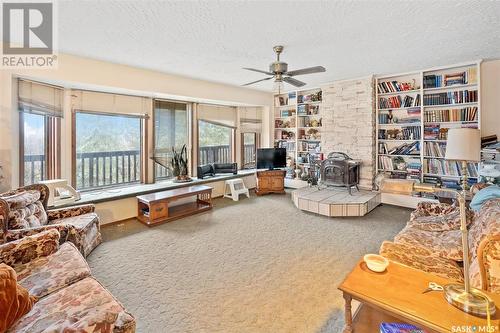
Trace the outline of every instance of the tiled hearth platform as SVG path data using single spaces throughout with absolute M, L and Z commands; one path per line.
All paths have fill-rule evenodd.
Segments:
M 380 204 L 380 194 L 376 192 L 352 189 L 350 196 L 346 188 L 332 187 L 320 189 L 317 187 L 304 187 L 296 190 L 292 192 L 292 199 L 296 207 L 302 210 L 322 215 L 334 217 L 351 216 L 363 216 L 372 210 Z

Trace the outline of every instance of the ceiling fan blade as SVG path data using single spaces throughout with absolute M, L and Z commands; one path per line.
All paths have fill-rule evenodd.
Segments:
M 299 70 L 289 71 L 286 73 L 284 74 L 291 76 L 301 75 L 308 74 L 323 72 L 327 71 L 326 70 L 323 66 L 314 66 L 316 67 L 312 67 L 300 69 Z
M 269 75 L 273 75 L 275 74 L 267 71 L 264 71 L 252 68 L 242 68 L 246 70 L 247 70 L 261 73 Z
M 301 87 L 307 84 L 303 82 L 293 78 L 289 77 L 284 77 L 283 80 L 284 81 L 296 87 Z
M 251 82 L 244 84 L 241 86 L 246 86 L 256 83 L 263 81 L 269 80 L 273 78 L 274 77 L 268 77 L 270 78 L 266 78 Z

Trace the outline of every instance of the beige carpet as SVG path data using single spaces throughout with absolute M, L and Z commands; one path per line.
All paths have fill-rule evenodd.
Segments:
M 227 199 L 216 199 L 213 211 L 148 229 L 135 221 L 103 228 L 104 242 L 88 258 L 93 273 L 137 318 L 139 332 L 341 332 L 343 321 L 343 301 L 337 286 L 364 253 L 377 252 L 381 242 L 394 236 L 408 220 L 410 210 L 389 206 L 381 206 L 362 218 L 330 218 L 302 212 L 295 208 L 288 194 L 246 198 L 234 203 Z

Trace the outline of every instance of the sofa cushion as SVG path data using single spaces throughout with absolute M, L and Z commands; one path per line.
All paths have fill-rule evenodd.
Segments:
M 15 269 L 18 275 L 18 280 L 21 285 L 29 290 L 30 294 L 39 297 L 43 297 L 60 289 L 76 282 L 86 277 L 90 276 L 90 269 L 87 263 L 78 250 L 72 243 L 67 242 L 62 245 L 59 250 L 50 256 L 42 257 L 25 264 L 17 266 Z
M 57 230 L 47 230 L 42 232 L 35 234 L 10 242 L 0 245 L 0 263 L 4 263 L 12 267 L 15 267 L 19 265 L 28 263 L 38 258 L 50 255 L 56 252 L 59 247 L 59 241 L 60 235 Z
M 474 211 L 479 211 L 482 205 L 489 200 L 497 198 L 500 198 L 500 186 L 489 186 L 478 191 L 474 196 L 471 201 L 470 206 Z
M 428 231 L 438 231 L 459 230 L 461 226 L 461 222 L 460 213 L 458 209 L 454 209 L 447 212 L 442 215 L 421 215 L 417 217 L 411 218 L 407 225 L 409 227 L 415 228 Z M 472 222 L 474 217 L 474 212 L 470 210 L 466 210 L 466 222 L 469 226 Z
M 463 282 L 463 272 L 455 261 L 439 257 L 435 255 L 429 250 L 421 247 L 405 244 L 400 244 L 386 241 L 382 243 L 380 250 L 380 254 L 388 259 L 410 267 L 430 273 L 439 276 L 459 282 Z
M 23 208 L 33 203 L 34 203 L 40 199 L 40 192 L 35 190 L 19 190 L 21 191 L 10 192 L 2 195 L 2 199 L 4 199 L 8 204 L 11 211 L 16 209 Z
M 410 226 L 406 226 L 399 234 L 394 237 L 394 242 L 412 245 L 418 247 L 423 247 L 429 250 L 436 255 L 445 258 L 457 261 L 463 261 L 463 255 L 461 239 L 461 230 L 456 230 L 438 231 L 436 232 L 423 230 Z
M 101 333 L 114 332 L 135 332 L 135 320 L 124 308 L 102 285 L 90 276 L 39 300 L 30 312 L 18 321 L 8 332 L 97 332 Z
M 47 215 L 42 203 L 39 201 L 35 201 L 37 202 L 31 203 L 24 207 L 10 210 L 9 214 L 8 229 L 13 230 L 39 227 L 47 224 Z
M 18 284 L 16 278 L 16 273 L 11 267 L 4 264 L 0 264 L 0 332 L 4 332 L 16 322 L 19 318 L 23 316 L 31 310 L 34 304 L 35 298 L 30 296 L 27 290 Z

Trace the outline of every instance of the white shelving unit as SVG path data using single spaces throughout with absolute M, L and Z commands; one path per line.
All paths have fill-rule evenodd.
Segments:
M 321 139 L 322 119 L 321 110 L 322 100 L 316 100 L 322 96 L 320 87 L 311 89 L 290 91 L 284 93 L 274 95 L 274 129 L 274 147 L 286 146 L 287 150 L 287 155 L 291 160 L 291 166 L 288 171 L 285 181 L 286 186 L 295 188 L 307 186 L 307 183 L 296 178 L 295 170 L 300 169 L 302 174 L 309 166 L 307 162 L 303 157 L 310 153 L 321 155 Z M 318 145 L 320 149 L 311 148 Z
M 447 129 L 457 127 L 476 127 L 480 129 L 481 102 L 480 97 L 480 67 L 481 61 L 474 61 L 454 65 L 431 68 L 426 70 L 376 77 L 376 84 L 376 148 L 377 172 L 384 172 L 398 174 L 405 174 L 405 170 L 386 170 L 379 160 L 389 158 L 394 162 L 395 158 L 403 159 L 406 163 L 419 161 L 421 168 L 419 174 L 413 173 L 411 177 L 406 173 L 407 177 L 423 182 L 430 179 L 426 176 L 437 177 L 441 180 L 458 180 L 458 176 L 442 172 L 432 172 L 428 169 L 424 169 L 424 164 L 435 163 L 446 163 L 443 157 L 446 144 L 445 134 Z M 420 103 L 414 107 L 413 111 L 420 110 L 419 120 L 413 119 L 414 122 L 409 122 L 403 119 L 401 122 L 381 123 L 381 114 L 389 114 L 389 110 L 398 120 L 409 116 L 407 112 L 411 107 L 383 108 L 379 105 L 389 98 L 399 97 L 403 99 L 407 96 L 415 98 L 420 95 Z M 464 100 L 463 103 L 443 103 L 435 96 L 434 101 L 428 100 L 432 94 L 453 93 L 461 91 L 475 91 L 478 100 L 472 101 Z M 402 129 L 409 126 L 418 126 L 420 130 L 420 138 L 381 138 L 380 130 Z M 418 155 L 399 154 L 393 155 L 386 152 L 381 153 L 380 144 L 385 144 L 390 151 L 394 147 L 418 141 L 419 151 Z M 384 92 L 379 87 L 379 83 L 389 84 L 389 82 L 410 83 L 406 86 L 407 90 Z M 443 156 L 430 156 L 426 150 L 426 145 L 440 145 Z M 432 126 L 439 133 L 433 138 L 425 137 L 427 127 L 428 133 Z M 453 80 L 453 74 L 465 73 L 467 73 L 462 82 L 458 79 Z M 440 85 L 431 86 L 432 76 L 438 76 L 442 78 L 434 80 Z M 469 118 L 475 112 L 475 118 Z M 448 111 L 450 110 L 464 110 L 462 111 Z M 444 83 L 446 78 L 449 84 Z M 455 116 L 451 117 L 452 112 Z

